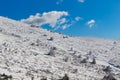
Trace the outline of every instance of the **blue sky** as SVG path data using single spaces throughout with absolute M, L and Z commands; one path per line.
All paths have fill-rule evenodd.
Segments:
M 8 17 L 13 19 L 22 21 L 28 23 L 30 23 L 42 26 L 44 28 L 46 28 L 57 32 L 61 32 L 68 35 L 80 36 L 84 36 L 108 38 L 120 38 L 120 0 L 11 0 L 1 0 L 0 3 L 0 16 L 3 16 Z M 29 16 L 32 15 L 31 17 Z

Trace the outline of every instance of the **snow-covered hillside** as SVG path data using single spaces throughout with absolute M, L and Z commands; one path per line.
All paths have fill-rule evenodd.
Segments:
M 14 80 L 31 80 L 31 77 L 34 77 L 34 80 L 39 80 L 43 77 L 47 77 L 48 80 L 57 80 L 61 78 L 66 74 L 69 76 L 70 80 L 101 80 L 107 73 L 104 69 L 108 66 L 112 67 L 111 68 L 111 72 L 117 80 L 120 80 L 120 42 L 119 40 L 101 39 L 96 38 L 80 37 L 73 37 L 67 36 L 62 34 L 49 31 L 44 29 L 38 28 L 34 25 L 30 25 L 17 21 L 2 17 L 0 17 L 0 74 L 4 73 L 8 75 L 12 75 Z M 96 62 L 94 65 L 92 61 L 95 57 Z

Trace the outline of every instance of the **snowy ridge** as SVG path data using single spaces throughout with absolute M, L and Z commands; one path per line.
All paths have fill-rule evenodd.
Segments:
M 49 80 L 55 80 L 59 79 L 63 77 L 66 72 L 70 78 L 70 80 L 101 80 L 106 74 L 106 72 L 102 69 L 104 69 L 108 66 L 111 66 L 112 70 L 113 75 L 114 74 L 115 78 L 119 80 L 120 78 L 120 41 L 118 40 L 103 39 L 93 38 L 73 37 L 67 36 L 62 34 L 56 33 L 46 30 L 39 28 L 33 27 L 33 25 L 30 25 L 17 21 L 2 17 L 0 17 L 0 72 L 1 74 L 6 73 L 4 74 L 12 75 L 15 80 L 22 80 L 20 79 L 26 80 L 30 80 L 33 75 L 35 80 L 40 80 L 41 77 L 45 76 Z M 53 55 L 48 55 L 52 47 L 56 48 L 56 49 L 52 51 Z M 96 60 L 96 64 L 91 63 L 93 58 L 97 59 Z M 84 58 L 88 58 L 86 63 L 82 63 L 83 59 L 86 59 Z M 52 38 L 54 39 L 52 41 L 51 37 Z

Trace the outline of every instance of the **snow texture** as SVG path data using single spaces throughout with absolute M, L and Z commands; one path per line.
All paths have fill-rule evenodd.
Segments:
M 43 77 L 47 77 L 48 80 L 57 80 L 61 78 L 66 74 L 69 76 L 70 80 L 101 80 L 107 73 L 103 70 L 108 66 L 112 67 L 112 72 L 117 80 L 120 80 L 120 40 L 103 39 L 86 37 L 74 37 L 65 35 L 40 28 L 38 28 L 34 25 L 26 24 L 21 22 L 6 18 L 1 16 L 0 19 L 0 74 L 4 73 L 13 76 L 14 80 L 31 80 L 31 77 L 34 77 L 34 80 L 39 80 Z M 96 64 L 91 63 L 93 59 L 94 57 L 96 60 Z

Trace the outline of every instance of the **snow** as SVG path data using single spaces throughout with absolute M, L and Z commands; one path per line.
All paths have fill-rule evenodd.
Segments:
M 0 19 L 0 74 L 5 73 L 13 76 L 15 80 L 19 80 L 23 79 L 26 80 L 30 80 L 33 75 L 35 79 L 36 80 L 40 80 L 40 78 L 44 76 L 48 78 L 48 80 L 50 80 L 53 78 L 56 80 L 64 76 L 66 72 L 70 78 L 70 80 L 100 80 L 107 74 L 102 70 L 107 66 L 111 66 L 112 70 L 112 72 L 118 80 L 120 79 L 120 51 L 120 40 L 103 39 L 87 37 L 72 37 L 68 36 L 64 38 L 62 37 L 67 35 L 65 35 L 53 32 L 41 28 L 31 27 L 31 25 L 30 24 L 26 24 L 21 22 L 6 18 L 1 16 Z M 54 47 L 58 48 L 54 51 L 55 56 L 47 55 L 47 54 L 53 46 Z M 81 63 L 82 59 L 89 57 L 87 61 L 87 63 Z M 95 58 L 97 63 L 95 64 L 91 64 L 93 58 Z M 50 37 L 53 37 L 53 41 L 49 41 Z M 82 57 L 80 59 L 79 55 L 80 56 Z M 91 52 L 91 53 L 88 52 L 92 51 Z M 72 48 L 73 50 L 70 49 Z
M 6 41 L 7 36 L 5 35 L 0 33 L 0 43 L 2 43 L 5 39 Z

